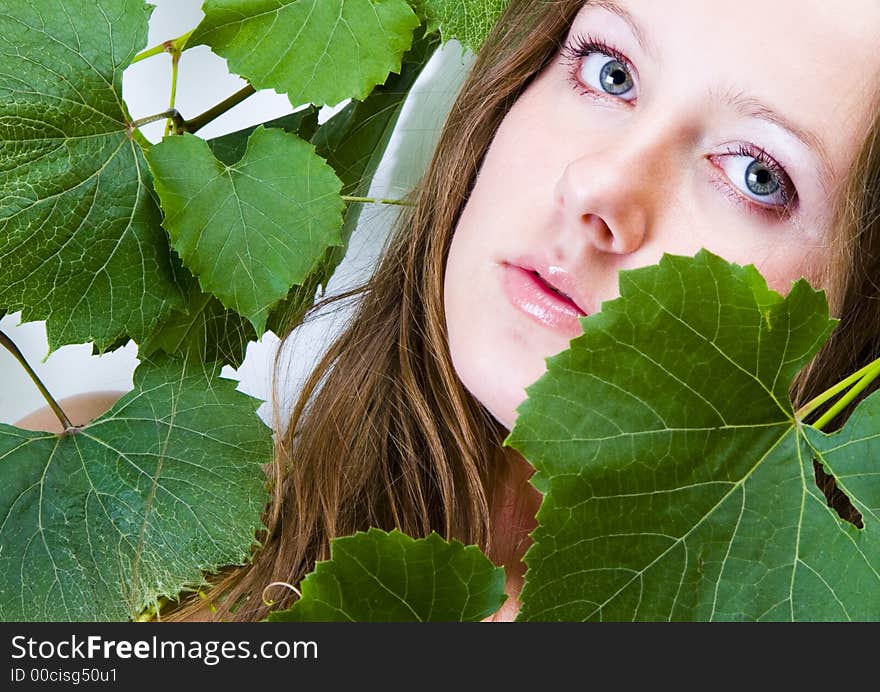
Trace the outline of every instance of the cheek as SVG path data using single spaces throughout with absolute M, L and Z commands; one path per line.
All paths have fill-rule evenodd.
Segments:
M 565 344 L 549 343 L 541 328 L 535 326 L 512 307 L 503 289 L 503 263 L 531 247 L 529 239 L 516 231 L 516 218 L 500 218 L 496 200 L 485 193 L 486 187 L 478 186 L 462 213 L 451 241 L 444 274 L 444 311 L 449 352 L 455 374 L 465 389 L 501 424 L 510 430 L 516 417 L 516 409 L 526 397 L 524 388 L 544 372 L 544 357 L 562 349 Z
M 663 252 L 688 256 L 693 256 L 700 248 L 704 248 L 730 262 L 743 266 L 754 265 L 765 279 L 770 288 L 783 296 L 789 293 L 793 283 L 804 278 L 816 289 L 827 289 L 826 271 L 830 255 L 829 230 L 825 224 L 795 220 L 790 222 L 771 222 L 733 206 L 724 198 L 719 198 L 712 187 L 695 186 L 693 195 L 682 198 L 673 215 L 663 219 L 662 229 L 657 231 L 656 243 L 652 244 L 657 261 Z
M 461 257 L 462 234 L 456 229 L 450 248 L 447 260 L 444 278 L 444 311 L 449 349 L 454 366 L 458 369 L 462 354 L 466 346 L 461 326 L 466 320 L 462 297 L 459 290 L 461 279 L 465 272 L 465 268 L 461 264 L 463 257 Z
M 444 308 L 449 352 L 455 374 L 462 385 L 472 396 L 503 422 L 507 423 L 507 416 L 497 413 L 497 389 L 504 373 L 492 364 L 498 365 L 497 337 L 490 328 L 490 319 L 480 318 L 481 304 L 490 288 L 478 271 L 480 264 L 480 256 L 475 247 L 474 229 L 467 221 L 473 217 L 475 209 L 471 207 L 462 217 L 462 221 L 455 230 L 447 261 L 444 283 Z
M 783 295 L 787 295 L 793 283 L 800 279 L 806 279 L 815 289 L 826 289 L 826 273 L 827 254 L 824 248 L 817 248 L 810 250 L 805 254 L 802 248 L 787 247 L 783 250 L 772 255 L 761 261 L 754 261 L 755 265 L 767 281 L 769 288 Z
M 480 228 L 482 215 L 478 204 L 473 200 L 468 202 L 454 231 L 447 258 L 444 279 L 444 310 L 450 356 L 460 379 L 467 381 L 479 355 L 476 343 L 478 330 L 474 323 L 474 313 L 479 297 L 485 290 L 480 270 L 483 254 L 479 235 L 476 230 Z

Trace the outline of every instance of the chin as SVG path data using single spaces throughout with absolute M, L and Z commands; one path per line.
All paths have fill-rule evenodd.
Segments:
M 512 430 L 514 418 L 511 412 L 507 411 L 499 412 L 489 409 L 495 420 L 499 423 L 509 432 Z
M 477 395 L 477 398 L 496 420 L 509 431 L 513 428 L 517 415 L 516 409 L 526 398 L 524 390 L 520 390 L 517 392 L 511 392 L 508 394 L 499 396 L 497 391 L 490 400 L 484 401 Z

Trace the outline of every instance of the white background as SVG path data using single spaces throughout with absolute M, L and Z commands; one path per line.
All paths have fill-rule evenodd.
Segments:
M 456 43 L 450 43 L 435 55 L 413 89 L 387 153 L 376 174 L 370 194 L 376 197 L 399 197 L 417 181 L 429 157 L 439 128 L 471 59 Z M 49 355 L 44 322 L 20 323 L 20 312 L 0 319 L 0 329 L 16 343 L 56 400 L 88 391 L 132 389 L 132 375 L 138 363 L 135 342 L 99 357 L 91 355 L 91 344 L 65 346 Z M 185 52 L 180 61 L 176 105 L 185 118 L 191 118 L 239 90 L 245 82 L 228 72 L 225 61 L 201 45 Z M 394 207 L 373 205 L 364 208 L 359 226 L 352 236 L 349 253 L 325 289 L 329 295 L 350 288 L 369 276 L 394 216 Z M 343 313 L 302 326 L 285 348 L 281 372 L 286 373 L 277 386 L 283 413 L 289 407 L 301 381 L 347 313 Z M 124 72 L 123 95 L 134 119 L 166 110 L 170 93 L 170 55 L 164 54 L 137 63 Z M 13 423 L 46 403 L 13 356 L 0 347 L 0 422 Z M 199 135 L 208 138 L 238 130 L 294 111 L 285 95 L 262 90 L 200 131 Z M 227 366 L 222 374 L 240 380 L 239 389 L 265 401 L 269 396 L 273 358 L 279 339 L 269 331 L 259 342 L 250 342 L 245 361 L 237 372 Z M 201 0 L 155 0 L 147 48 L 181 35 L 196 26 L 202 16 Z M 164 121 L 142 128 L 148 139 L 158 141 L 162 136 Z M 268 422 L 270 410 L 265 403 L 259 412 Z M 335 112 L 335 108 L 322 111 L 322 121 Z

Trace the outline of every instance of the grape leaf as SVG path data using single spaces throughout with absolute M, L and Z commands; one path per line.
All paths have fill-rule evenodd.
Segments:
M 160 215 L 149 186 L 149 173 L 136 136 L 129 131 L 130 117 L 121 98 L 122 72 L 147 39 L 147 24 L 151 9 L 138 0 L 56 0 L 42 3 L 6 2 L 0 10 L 0 267 L 0 305 L 11 312 L 21 309 L 23 320 L 46 320 L 50 350 L 67 343 L 94 342 L 99 353 L 129 337 L 139 341 L 174 307 L 182 304 L 182 295 L 173 280 L 167 238 L 160 225 Z
M 217 361 L 239 368 L 245 358 L 247 343 L 259 338 L 251 324 L 237 313 L 226 309 L 216 297 L 199 289 L 197 279 L 179 263 L 179 258 L 172 254 L 178 285 L 184 286 L 187 297 L 185 309 L 175 311 L 151 333 L 147 340 L 139 344 L 139 355 L 148 356 L 160 350 L 168 354 L 178 354 L 184 358 L 193 358 L 202 362 Z M 208 144 L 217 160 L 232 166 L 245 155 L 248 138 L 258 127 L 254 126 L 209 140 Z M 318 108 L 311 107 L 264 123 L 265 127 L 276 127 L 306 138 L 312 136 L 317 128 Z M 316 290 L 315 282 L 311 276 L 304 285 L 294 287 L 285 301 L 303 305 L 312 303 Z
M 665 256 L 658 266 L 620 273 L 621 298 L 604 304 L 600 313 L 582 320 L 585 333 L 572 341 L 569 349 L 547 359 L 548 371 L 532 386 L 506 443 L 519 451 L 537 467 L 533 482 L 545 495 L 526 560 L 528 567 L 520 620 L 777 620 L 880 619 L 880 556 L 876 536 L 880 495 L 870 460 L 871 417 L 876 436 L 878 398 L 840 433 L 827 438 L 796 421 L 787 392 L 794 376 L 826 340 L 833 326 L 823 293 L 814 291 L 801 279 L 785 298 L 771 291 L 754 267 L 738 268 L 703 250 L 694 258 Z M 818 453 L 831 473 L 847 480 L 843 486 L 866 519 L 862 531 L 837 517 L 816 485 L 811 463 Z
M 262 334 L 271 306 L 287 296 L 293 285 L 302 283 L 315 268 L 328 246 L 339 245 L 343 203 L 339 195 L 341 182 L 309 143 L 281 130 L 259 127 L 251 134 L 245 155 L 231 167 L 215 159 L 206 141 L 192 135 L 167 138 L 147 152 L 165 217 L 163 222 L 184 265 L 199 278 L 201 289 L 218 297 L 221 303 L 249 320 L 258 334 Z
M 258 89 L 272 89 L 286 94 L 294 105 L 306 103 L 335 105 L 349 98 L 363 100 L 373 87 L 384 82 L 390 72 L 399 72 L 402 54 L 410 47 L 413 31 L 420 22 L 405 0 L 206 0 L 203 6 L 205 16 L 189 41 L 189 45 L 207 44 L 219 55 L 227 59 L 231 70 L 242 76 Z
M 432 35 L 416 40 L 404 58 L 400 74 L 390 76 L 384 85 L 376 87 L 364 101 L 352 101 L 322 125 L 312 138 L 317 152 L 333 167 L 343 184 L 343 193 L 354 196 L 366 196 L 369 192 L 374 175 L 382 159 L 408 94 L 438 43 L 436 36 Z M 363 204 L 353 203 L 346 208 L 341 234 L 343 244 L 329 248 L 310 280 L 316 285 L 325 286 L 346 253 L 351 236 L 357 225 L 363 208 Z M 267 324 L 278 335 L 287 334 L 298 318 L 312 303 L 305 294 L 291 296 L 274 310 Z M 315 297 L 313 290 L 309 298 Z
M 245 562 L 261 526 L 260 515 L 268 499 L 261 466 L 271 458 L 271 434 L 255 415 L 258 402 L 236 391 L 235 381 L 220 379 L 202 368 L 165 359 L 142 362 L 135 373 L 135 388 L 103 416 L 73 434 L 57 436 L 0 425 L 0 468 L 4 481 L 0 488 L 0 620 L 52 621 L 118 620 L 130 618 L 161 596 L 176 596 L 183 588 L 203 583 L 202 572 Z
M 227 310 L 216 297 L 200 290 L 197 280 L 180 267 L 181 277 L 188 275 L 188 293 L 185 311 L 176 311 L 139 346 L 139 357 L 150 357 L 160 351 L 186 360 L 191 359 L 204 363 L 216 361 L 238 369 L 244 359 L 248 342 L 259 338 L 250 322 L 233 311 Z
M 396 530 L 387 532 L 373 528 L 331 541 L 331 560 L 317 563 L 315 570 L 301 582 L 302 597 L 290 609 L 270 614 L 268 621 L 350 621 L 373 622 L 404 621 L 480 621 L 498 610 L 506 598 L 504 569 L 493 565 L 476 546 L 466 546 L 455 540 L 448 542 L 433 532 L 425 539 L 414 539 Z
M 846 524 L 841 531 L 825 512 L 805 513 L 801 529 L 801 548 L 799 556 L 798 604 L 801 608 L 800 619 L 810 619 L 814 612 L 814 604 L 822 604 L 827 620 L 880 620 L 880 588 L 877 581 L 880 568 L 880 475 L 877 461 L 880 457 L 880 392 L 875 392 L 857 407 L 842 430 L 829 436 L 811 427 L 803 428 L 813 455 L 834 478 L 837 485 L 849 498 L 860 515 L 862 531 Z M 822 506 L 825 498 L 817 489 L 810 487 L 810 506 L 815 509 Z
M 414 42 L 412 47 L 403 57 L 400 73 L 389 77 L 383 85 L 376 87 L 365 101 L 352 101 L 321 126 L 311 139 L 316 146 L 316 151 L 330 163 L 344 184 L 344 193 L 354 195 L 366 195 L 375 172 L 383 156 L 405 101 L 413 85 L 438 45 L 437 36 L 427 36 Z
M 501 14 L 508 4 L 510 0 L 412 0 L 417 13 L 426 21 L 428 31 L 439 31 L 444 43 L 454 38 L 474 52 L 478 51 Z
M 312 140 L 318 154 L 336 170 L 346 194 L 363 196 L 368 193 L 372 177 L 381 159 L 408 93 L 438 43 L 435 35 L 418 40 L 404 57 L 400 75 L 391 75 L 384 85 L 375 88 L 363 102 L 352 102 L 318 128 L 316 108 L 312 107 L 264 123 L 264 127 L 277 127 Z M 215 298 L 191 285 L 191 275 L 184 269 L 178 268 L 184 276 L 178 279 L 180 286 L 190 285 L 187 312 L 177 311 L 161 325 L 145 343 L 140 344 L 140 353 L 149 354 L 158 349 L 171 353 L 189 353 L 201 360 L 218 360 L 238 367 L 244 357 L 247 342 L 256 338 L 253 327 L 235 312 L 228 310 Z M 344 256 L 350 236 L 356 226 L 363 206 L 352 203 L 345 211 L 341 246 L 330 246 L 316 269 L 301 286 L 295 286 L 281 303 L 273 308 L 266 326 L 282 336 L 313 303 L 318 286 L 325 285 Z M 248 138 L 257 127 L 249 128 L 207 141 L 216 158 L 227 164 L 233 164 L 244 155 Z
M 248 139 L 260 125 L 249 127 L 208 140 L 208 144 L 213 154 L 218 160 L 227 165 L 232 166 L 242 158 L 246 152 Z M 277 128 L 296 135 L 305 140 L 309 140 L 314 134 L 318 128 L 318 121 L 319 109 L 312 105 L 293 113 L 261 123 L 264 128 Z

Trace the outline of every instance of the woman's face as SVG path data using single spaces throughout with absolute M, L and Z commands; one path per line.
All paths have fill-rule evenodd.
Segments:
M 563 350 L 582 330 L 577 316 L 594 313 L 618 294 L 617 271 L 658 263 L 663 253 L 694 255 L 702 247 L 738 264 L 755 263 L 773 288 L 783 293 L 802 275 L 816 285 L 821 282 L 830 232 L 830 201 L 856 155 L 869 115 L 869 97 L 880 75 L 880 4 L 875 0 L 847 0 L 846 10 L 826 0 L 741 0 L 737 2 L 602 0 L 585 5 L 572 24 L 563 49 L 518 99 L 497 131 L 453 236 L 445 278 L 445 309 L 453 363 L 466 388 L 510 430 L 526 388 L 545 371 L 545 358 Z M 545 284 L 551 284 L 571 299 L 560 297 Z

